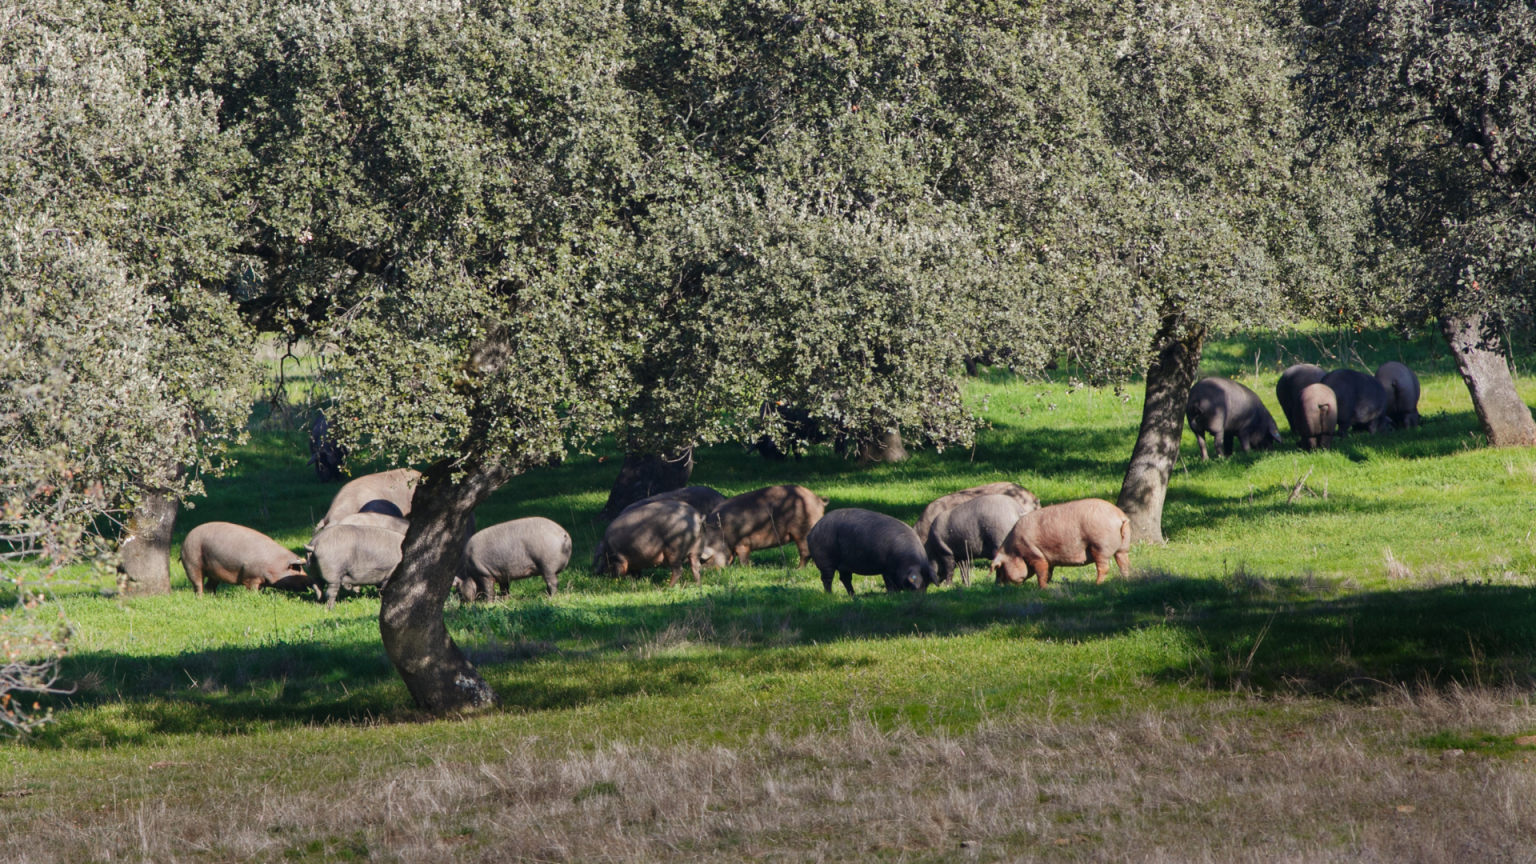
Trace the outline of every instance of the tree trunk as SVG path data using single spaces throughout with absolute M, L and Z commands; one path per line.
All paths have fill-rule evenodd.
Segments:
M 127 525 L 128 536 L 119 547 L 119 588 L 125 595 L 157 595 L 170 593 L 169 557 L 172 537 L 179 506 L 178 499 L 155 493 L 145 495 L 131 513 Z
M 1164 543 L 1161 521 L 1168 482 L 1178 455 L 1189 391 L 1198 372 L 1205 333 L 1204 328 L 1194 328 L 1181 333 L 1179 317 L 1171 315 L 1164 318 L 1157 339 L 1158 353 L 1148 368 L 1143 416 L 1138 436 L 1117 503 L 1130 519 L 1131 540 Z
M 1441 319 L 1441 329 L 1471 396 L 1475 409 L 1490 446 L 1536 446 L 1536 424 L 1529 408 L 1518 394 L 1503 352 L 1500 336 L 1483 314 Z
M 612 519 L 633 503 L 656 494 L 683 488 L 688 485 L 694 463 L 693 450 L 689 447 L 674 455 L 627 452 L 622 467 L 605 506 L 599 514 L 599 519 Z
M 880 462 L 892 463 L 905 461 L 910 458 L 898 431 L 887 431 L 880 433 L 872 439 L 861 440 L 858 452 L 858 459 L 861 464 L 868 464 Z
M 379 625 L 384 648 L 420 709 L 437 714 L 471 711 L 495 705 L 499 700 L 449 635 L 443 617 L 443 605 L 461 570 L 466 534 L 476 507 L 506 481 L 505 473 L 492 467 L 473 470 L 457 483 L 452 482 L 453 464 L 443 461 L 429 468 L 413 493 L 410 526 L 402 547 L 402 561 L 383 588 Z

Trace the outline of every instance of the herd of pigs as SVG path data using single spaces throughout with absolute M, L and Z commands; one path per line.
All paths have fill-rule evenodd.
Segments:
M 999 482 L 950 493 L 928 504 L 914 528 L 890 516 L 856 507 L 826 511 L 827 500 L 798 485 L 773 486 L 728 498 L 710 487 L 692 486 L 644 498 L 622 511 L 608 526 L 594 553 L 593 574 L 635 577 L 648 568 L 668 567 L 674 586 L 686 571 L 699 583 L 702 569 L 725 567 L 733 561 L 749 566 L 751 552 L 796 544 L 800 567 L 813 560 L 829 592 L 836 574 L 851 597 L 853 575 L 880 575 L 887 591 L 917 590 L 952 581 L 957 568 L 967 586 L 972 562 L 983 558 L 1001 582 L 1022 583 L 1032 571 L 1043 588 L 1055 567 L 1096 564 L 1101 582 L 1112 559 L 1124 575 L 1128 573 L 1129 527 L 1124 513 L 1110 503 L 1092 498 L 1043 507 L 1032 493 L 1013 483 Z M 417 471 L 399 469 L 354 479 L 339 491 L 302 559 L 258 530 L 225 522 L 206 523 L 191 530 L 182 547 L 182 564 L 197 593 L 222 583 L 318 592 L 332 609 L 342 588 L 385 585 L 400 561 Z M 539 576 L 552 596 L 573 552 L 569 533 L 550 519 L 531 517 L 497 524 L 469 534 L 455 586 L 464 602 L 493 598 L 513 580 Z
M 1382 364 L 1373 376 L 1348 368 L 1329 372 L 1311 364 L 1296 364 L 1284 370 L 1276 386 L 1276 397 L 1300 446 L 1307 449 L 1328 448 L 1335 437 L 1345 436 L 1352 430 L 1374 432 L 1419 426 L 1418 402 L 1421 388 L 1416 374 L 1402 363 L 1392 361 Z M 1247 451 L 1266 448 L 1281 440 L 1277 424 L 1255 392 L 1227 378 L 1213 377 L 1201 380 L 1191 388 L 1185 415 L 1199 442 L 1202 459 L 1209 458 L 1205 437 L 1209 433 L 1219 454 L 1230 455 L 1236 445 Z
M 914 527 L 885 514 L 853 507 L 826 511 L 828 500 L 799 485 L 779 485 L 729 497 L 701 485 L 661 493 L 631 504 L 610 523 L 594 553 L 593 574 L 636 577 L 647 568 L 668 567 L 673 586 L 687 570 L 699 584 L 702 569 L 750 564 L 750 552 L 796 544 L 800 568 L 813 561 L 829 593 L 836 574 L 851 597 L 853 575 L 881 575 L 887 591 L 925 590 L 931 585 L 952 583 L 957 569 L 967 586 L 973 562 L 982 559 L 1000 583 L 1021 584 L 1031 573 L 1044 588 L 1056 567 L 1094 564 L 1101 583 L 1112 560 L 1123 576 L 1129 574 L 1129 519 L 1117 506 L 1094 498 L 1045 506 L 1028 490 L 1007 481 L 956 491 L 928 504 Z M 342 588 L 384 585 L 400 562 L 418 471 L 399 469 L 360 477 L 346 484 L 336 495 L 302 558 L 254 529 L 225 522 L 204 523 L 191 531 L 182 546 L 182 564 L 197 593 L 220 583 L 317 591 L 332 609 Z M 1325 447 L 1352 430 L 1377 431 L 1418 425 L 1419 381 L 1402 363 L 1388 362 L 1373 377 L 1349 368 L 1329 372 L 1310 364 L 1293 365 L 1282 373 L 1275 394 L 1303 448 Z M 552 597 L 573 550 L 569 533 L 550 519 L 529 517 L 469 531 L 456 584 L 461 600 L 492 599 L 513 580 L 540 576 Z M 1206 434 L 1212 436 L 1217 455 L 1268 447 L 1281 440 L 1278 426 L 1255 392 L 1234 381 L 1213 376 L 1192 386 L 1185 413 L 1207 459 Z

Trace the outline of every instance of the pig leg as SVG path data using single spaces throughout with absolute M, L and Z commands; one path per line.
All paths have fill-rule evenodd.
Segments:
M 849 596 L 854 598 L 855 592 L 852 583 L 852 571 L 839 571 L 840 578 Z
M 690 553 L 688 561 L 690 566 L 695 585 L 701 585 L 701 563 L 697 553 Z
M 955 560 L 950 556 L 945 556 L 938 559 L 938 584 L 948 584 L 952 582 L 955 565 Z M 969 587 L 968 580 L 965 585 Z
M 795 540 L 800 558 L 798 568 L 802 570 L 810 559 L 810 554 L 807 541 L 803 538 L 799 538 Z
M 827 593 L 831 593 L 834 576 L 834 570 L 830 568 L 820 569 L 824 589 Z
M 243 570 L 236 576 L 239 584 L 251 591 L 259 591 L 265 581 L 262 575 L 258 573 L 253 573 Z
M 550 597 L 556 596 L 558 588 L 558 574 L 553 571 L 553 568 L 546 567 L 541 574 L 546 586 L 546 595 Z
M 1204 431 L 1196 435 L 1199 446 L 1202 461 L 1207 461 L 1209 457 L 1207 447 Z
M 1130 575 L 1128 552 L 1121 550 L 1114 553 L 1114 559 L 1123 579 L 1128 579 Z
M 1093 560 L 1096 570 L 1096 580 L 1095 584 L 1102 584 L 1107 575 L 1109 559 L 1100 551 L 1094 550 Z
M 737 562 L 741 566 L 751 567 L 752 563 L 750 557 L 751 548 L 748 544 L 743 543 L 736 546 L 733 550 L 733 554 Z
M 199 568 L 187 568 L 186 573 L 188 578 L 192 583 L 195 591 L 195 595 L 201 597 L 204 593 L 204 579 L 203 574 Z
M 327 584 L 325 593 L 326 605 L 328 611 L 334 610 L 339 592 L 341 586 L 339 582 L 331 582 Z
M 1026 563 L 1037 577 L 1038 587 L 1043 588 L 1048 584 L 1051 574 L 1051 566 L 1048 561 L 1043 556 L 1037 557 L 1033 556 L 1025 559 Z

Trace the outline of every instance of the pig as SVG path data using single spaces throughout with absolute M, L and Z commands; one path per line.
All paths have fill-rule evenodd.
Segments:
M 992 562 L 998 583 L 1022 584 L 1033 570 L 1042 589 L 1048 584 L 1056 566 L 1080 566 L 1093 562 L 1097 571 L 1096 585 L 1104 581 L 1112 557 L 1124 578 L 1129 576 L 1130 521 L 1122 510 L 1109 502 L 1097 499 L 1083 499 L 1049 506 L 1029 513 L 1019 519 Z
M 335 442 L 330 435 L 327 421 L 323 413 L 319 413 L 311 426 L 309 440 L 311 456 L 307 463 L 313 466 L 317 476 L 321 482 L 333 482 L 342 479 L 342 466 L 348 451 Z
M 1226 378 L 1210 377 L 1197 382 L 1190 390 L 1186 411 L 1188 422 L 1199 443 L 1202 460 L 1209 459 L 1205 437 L 1207 433 L 1211 435 L 1218 455 L 1230 455 L 1238 443 L 1246 453 L 1256 448 L 1264 449 L 1281 440 L 1277 425 L 1257 394 L 1245 386 Z
M 341 588 L 369 585 L 384 586 L 402 559 L 401 549 L 404 535 L 386 529 L 354 524 L 334 524 L 317 533 L 309 547 L 311 562 L 318 566 L 319 581 L 323 583 L 327 610 L 333 610 Z
M 936 582 L 935 570 L 914 530 L 898 519 L 872 511 L 847 507 L 827 513 L 809 532 L 808 541 L 812 558 L 820 571 L 825 591 L 831 593 L 834 572 L 838 574 L 850 597 L 855 596 L 851 575 L 881 575 L 887 592 L 906 591 L 925 591 L 927 586 Z
M 925 507 L 914 529 L 921 540 L 926 543 L 933 523 L 941 513 L 959 506 L 972 499 L 988 495 L 1004 495 L 1018 501 L 1028 512 L 1040 508 L 1039 499 L 1023 487 L 1011 482 L 997 482 L 958 491 L 938 498 Z
M 311 585 L 304 568 L 306 561 L 267 536 L 253 529 L 225 522 L 211 522 L 195 527 L 186 537 L 181 550 L 181 563 L 198 596 L 204 594 L 205 581 L 213 592 L 219 583 L 242 585 L 253 591 L 265 586 L 293 590 L 305 590 Z
M 383 515 L 395 518 L 405 518 L 404 513 L 394 502 L 386 499 L 375 499 L 367 502 L 360 507 L 357 512 L 361 514 L 374 514 Z
M 1333 446 L 1333 436 L 1337 433 L 1339 417 L 1339 399 L 1328 385 L 1320 382 L 1316 384 L 1308 384 L 1301 392 L 1301 425 L 1296 428 L 1296 434 L 1301 436 L 1301 446 L 1304 451 Z
M 691 569 L 696 584 L 700 583 L 700 556 L 704 516 L 682 501 L 659 501 L 624 511 L 608 526 L 594 553 L 593 572 L 597 575 L 612 573 L 617 576 L 638 576 L 643 569 L 659 566 L 670 567 L 672 574 L 669 587 L 676 585 L 684 569 Z
M 1379 367 L 1374 376 L 1388 393 L 1388 405 L 1386 412 L 1394 426 L 1402 428 L 1413 428 L 1421 425 L 1421 419 L 1417 409 L 1420 392 L 1420 385 L 1416 374 L 1404 364 L 1390 360 Z
M 466 602 L 472 602 L 480 595 L 494 601 L 497 585 L 505 592 L 511 580 L 526 578 L 536 574 L 543 578 L 548 596 L 555 596 L 558 589 L 558 574 L 565 569 L 571 559 L 572 543 L 569 534 L 557 523 L 543 517 L 531 517 L 498 524 L 472 535 L 465 552 L 464 575 L 459 582 L 460 596 Z
M 702 514 L 708 514 L 726 500 L 726 496 L 708 486 L 691 486 L 660 493 L 640 500 L 623 509 L 628 510 L 641 505 L 661 501 L 673 500 L 685 502 Z
M 739 564 L 750 565 L 750 552 L 759 549 L 772 549 L 794 541 L 800 554 L 799 567 L 803 568 L 810 557 L 807 541 L 808 534 L 822 517 L 828 502 L 802 486 L 782 485 L 757 490 L 733 497 L 718 506 L 706 517 L 704 545 L 711 550 L 703 563 L 712 567 L 723 567 L 734 558 Z
M 403 517 L 409 516 L 415 483 L 421 476 L 420 472 L 409 469 L 396 469 L 389 471 L 367 475 L 354 479 L 342 487 L 334 498 L 326 515 L 317 525 L 317 529 L 323 529 L 335 521 L 363 510 L 365 506 L 377 500 L 386 501 L 394 505 L 396 511 L 388 514 Z
M 1283 371 L 1276 385 L 1277 400 L 1294 435 L 1302 438 L 1307 422 L 1301 408 L 1301 393 L 1307 386 L 1321 382 L 1326 373 L 1322 368 L 1312 364 L 1297 364 L 1289 367 Z
M 970 500 L 939 515 L 930 528 L 926 548 L 928 557 L 935 565 L 940 583 L 951 583 L 956 561 L 969 562 L 976 559 L 986 559 L 989 564 L 1018 520 L 1032 509 L 1013 498 L 1003 495 L 984 495 Z M 969 568 L 962 568 L 962 575 L 965 586 L 970 587 Z
M 1337 399 L 1338 414 L 1337 435 L 1343 436 L 1353 429 L 1359 429 L 1374 433 L 1391 428 L 1391 422 L 1385 415 L 1389 399 L 1387 391 L 1377 379 L 1362 372 L 1350 369 L 1338 369 L 1327 374 L 1321 382 L 1332 389 Z
M 388 530 L 403 535 L 407 532 L 410 522 L 403 518 L 376 512 L 360 512 L 338 520 L 333 524 L 340 525 L 360 525 Z

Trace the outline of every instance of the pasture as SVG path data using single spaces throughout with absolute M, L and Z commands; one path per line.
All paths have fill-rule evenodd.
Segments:
M 1305 454 L 1293 446 L 1203 464 L 1188 431 L 1163 518 L 1169 545 L 1132 549 L 1133 578 L 1093 585 L 1091 568 L 1058 571 L 1055 587 L 997 587 L 979 570 L 971 588 L 887 597 L 875 577 L 859 577 L 859 598 L 823 593 L 814 567 L 795 570 L 793 550 L 756 553 L 754 566 L 706 572 L 703 586 L 664 590 L 666 575 L 624 583 L 588 573 L 600 510 L 620 459 L 611 445 L 516 479 L 477 512 L 480 526 L 537 514 L 565 525 L 576 545 L 557 598 L 545 599 L 538 579 L 515 583 L 506 602 L 447 608 L 448 625 L 504 701 L 503 709 L 460 721 L 418 717 L 379 644 L 376 595 L 345 598 L 333 614 L 309 598 L 229 589 L 199 600 L 174 564 L 172 596 L 127 600 L 78 589 L 64 603 L 78 631 L 66 671 L 80 692 L 58 702 L 59 720 L 32 739 L 0 746 L 0 806 L 9 827 L 0 856 L 12 860 L 362 861 L 675 859 L 874 860 L 1522 860 L 1536 842 L 1536 748 L 1516 740 L 1536 732 L 1528 696 L 1536 667 L 1536 454 L 1484 448 L 1466 391 L 1437 336 L 1307 333 L 1234 337 L 1208 347 L 1203 370 L 1253 386 L 1285 429 L 1273 392 L 1280 367 L 1298 359 L 1363 368 L 1400 358 L 1421 374 L 1423 427 L 1374 437 L 1356 433 L 1331 451 Z M 969 381 L 969 400 L 986 424 L 972 450 L 917 448 L 906 463 L 863 468 L 819 448 L 799 461 L 770 462 L 730 444 L 700 450 L 693 480 L 731 495 L 778 482 L 807 485 L 839 507 L 866 507 L 913 522 L 927 501 L 952 490 L 1006 478 L 1053 502 L 1091 496 L 1114 500 L 1140 417 L 1141 390 L 1082 386 L 1067 367 L 1035 380 L 989 370 Z M 180 516 L 178 538 L 202 521 L 237 521 L 299 549 L 338 486 L 319 484 L 307 467 L 304 432 L 258 424 L 236 467 Z M 1519 377 L 1522 394 L 1536 400 L 1536 380 Z

